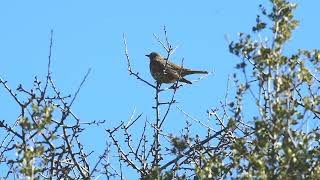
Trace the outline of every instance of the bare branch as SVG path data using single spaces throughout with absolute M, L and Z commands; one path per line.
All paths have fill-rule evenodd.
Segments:
M 134 72 L 132 69 L 129 56 L 127 47 L 127 43 L 125 34 L 123 34 L 123 39 L 125 47 L 125 54 L 127 61 L 128 68 L 129 74 L 134 76 L 139 80 L 143 82 L 151 87 L 153 87 L 155 90 L 156 88 L 157 87 L 147 81 L 140 77 L 138 72 Z
M 69 107 L 71 107 L 78 94 L 79 93 L 81 88 L 86 80 L 91 71 L 91 68 L 89 68 L 87 72 L 79 86 L 76 92 L 73 97 L 73 98 L 70 103 Z

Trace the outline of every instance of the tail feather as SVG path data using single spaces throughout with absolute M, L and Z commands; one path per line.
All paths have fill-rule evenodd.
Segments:
M 183 72 L 182 71 L 182 76 L 193 74 L 208 74 L 208 72 L 207 71 L 197 70 L 187 70 Z
M 192 82 L 184 78 L 182 78 L 178 81 L 183 82 L 184 82 L 188 84 L 192 84 Z

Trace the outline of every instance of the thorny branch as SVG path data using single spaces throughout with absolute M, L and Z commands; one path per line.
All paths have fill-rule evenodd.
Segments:
M 127 61 L 127 63 L 129 74 L 134 76 L 139 80 L 154 88 L 155 90 L 156 88 L 156 86 L 155 86 L 142 78 L 140 76 L 138 72 L 134 72 L 132 69 L 130 61 L 130 58 L 128 53 L 127 42 L 125 34 L 123 34 L 123 38 L 125 49 L 125 54 Z
M 64 97 L 54 83 L 51 70 L 53 39 L 53 31 L 51 30 L 50 42 L 48 59 L 47 74 L 43 88 L 40 81 L 36 76 L 34 82 L 34 86 L 31 90 L 27 90 L 21 85 L 17 88 L 18 94 L 13 91 L 4 80 L 0 76 L 0 83 L 20 107 L 20 114 L 15 124 L 10 126 L 6 120 L 0 121 L 0 128 L 8 133 L 2 141 L 0 148 L 0 164 L 7 163 L 9 168 L 7 172 L 2 172 L 1 175 L 6 174 L 3 178 L 13 177 L 29 177 L 32 179 L 41 177 L 47 179 L 89 179 L 96 176 L 98 172 L 98 168 L 101 168 L 101 158 L 91 170 L 87 159 L 92 153 L 87 154 L 84 150 L 83 145 L 78 138 L 80 134 L 84 130 L 83 125 L 98 125 L 104 123 L 104 121 L 95 121 L 82 123 L 78 117 L 72 112 L 70 108 L 86 80 L 89 74 L 91 69 L 89 69 L 73 97 L 69 102 L 70 95 Z M 17 157 L 7 156 L 13 152 L 17 152 Z M 25 102 L 19 99 L 21 97 L 28 100 Z M 108 177 L 111 174 L 104 174 Z M 9 138 L 9 142 L 5 143 Z
M 161 172 L 184 157 L 189 155 L 197 149 L 202 148 L 208 149 L 209 147 L 205 148 L 204 145 L 213 139 L 221 135 L 227 128 L 220 129 L 215 135 L 209 136 L 204 141 L 196 141 L 195 144 L 189 146 L 189 149 L 180 154 L 173 160 L 165 163 L 166 159 L 164 159 L 165 151 L 171 151 L 170 155 L 174 151 L 167 147 L 163 148 L 162 138 L 168 137 L 169 143 L 171 135 L 167 135 L 163 133 L 163 125 L 168 116 L 170 110 L 175 102 L 176 104 L 175 96 L 179 87 L 183 86 L 183 83 L 175 82 L 171 87 L 167 88 L 161 89 L 161 84 L 157 83 L 154 85 L 146 81 L 141 77 L 140 77 L 138 72 L 134 72 L 132 69 L 130 57 L 129 58 L 127 43 L 125 35 L 123 35 L 125 50 L 125 57 L 126 57 L 129 74 L 134 76 L 139 80 L 152 87 L 155 89 L 155 106 L 151 108 L 155 109 L 155 116 L 154 122 L 145 121 L 144 126 L 141 130 L 141 134 L 138 143 L 134 143 L 134 138 L 128 129 L 135 127 L 134 125 L 141 116 L 141 114 L 136 117 L 134 117 L 135 110 L 132 114 L 127 123 L 122 122 L 120 125 L 112 129 L 108 129 L 109 136 L 113 141 L 113 143 L 119 154 L 119 164 L 123 163 L 131 167 L 141 174 L 142 177 L 151 175 L 155 171 L 159 170 Z M 165 73 L 169 57 L 174 53 L 177 48 L 174 48 L 169 41 L 168 35 L 165 25 L 163 30 L 164 30 L 165 41 L 162 41 L 158 36 L 154 34 L 156 41 L 164 48 L 167 53 L 166 62 L 164 72 Z M 167 90 L 172 90 L 171 98 L 167 101 L 162 102 L 159 94 Z M 149 144 L 146 135 L 149 129 L 146 122 L 148 122 L 153 131 L 152 142 L 153 143 Z M 119 142 L 119 138 L 115 136 L 121 129 L 124 133 L 125 140 L 123 144 Z M 182 164 L 188 164 L 188 158 L 180 162 Z M 180 74 L 183 67 L 183 63 L 184 59 L 182 59 Z M 208 131 L 214 131 L 210 127 Z M 142 128 L 137 125 L 136 124 L 137 128 Z M 164 113 L 161 115 L 162 109 Z M 172 170 L 176 167 L 172 166 Z M 201 156 L 201 153 L 197 154 Z M 203 78 L 202 76 L 199 80 Z

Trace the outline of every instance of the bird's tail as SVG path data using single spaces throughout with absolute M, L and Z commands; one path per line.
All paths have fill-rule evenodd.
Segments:
M 184 82 L 188 84 L 192 84 L 192 82 L 184 78 L 182 78 L 178 81 L 183 82 Z
M 207 71 L 197 70 L 187 70 L 183 72 L 182 71 L 182 76 L 193 74 L 208 74 L 208 72 Z

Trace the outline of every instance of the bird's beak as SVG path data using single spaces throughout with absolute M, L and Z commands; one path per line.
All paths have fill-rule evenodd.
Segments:
M 150 57 L 151 56 L 147 54 L 147 55 L 144 56 Z

